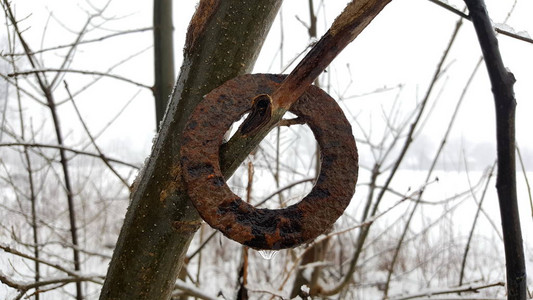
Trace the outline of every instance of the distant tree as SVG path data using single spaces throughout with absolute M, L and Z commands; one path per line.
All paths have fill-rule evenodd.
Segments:
M 154 0 L 153 18 L 154 28 L 154 57 L 155 81 L 153 90 L 155 99 L 156 123 L 156 128 L 159 129 L 160 123 L 162 121 L 175 80 L 175 76 L 173 36 L 173 19 L 172 0 Z
M 308 54 L 285 60 L 284 45 L 287 19 L 280 12 L 281 0 L 200 0 L 188 28 L 178 81 L 174 74 L 172 0 L 153 0 L 153 27 L 127 30 L 94 37 L 93 30 L 109 31 L 108 2 L 98 9 L 87 1 L 87 18 L 80 30 L 73 30 L 51 13 L 42 35 L 44 40 L 53 22 L 75 37 L 71 43 L 41 49 L 24 33 L 40 26 L 26 26 L 26 18 L 15 15 L 14 2 L 0 0 L 7 20 L 7 48 L 1 56 L 9 70 L 1 73 L 5 95 L 0 101 L 0 188 L 3 194 L 0 203 L 0 235 L 11 240 L 0 242 L 0 250 L 10 255 L 0 257 L 0 287 L 17 293 L 13 298 L 32 297 L 38 299 L 45 293 L 80 299 L 178 299 L 251 298 L 315 297 L 404 299 L 443 294 L 493 296 L 526 299 L 527 285 L 516 194 L 513 77 L 504 67 L 482 1 L 466 0 L 470 16 L 440 0 L 430 0 L 458 16 L 443 52 L 435 56 L 435 68 L 428 73 L 427 85 L 417 82 L 422 98 L 403 97 L 404 85 L 380 87 L 367 94 L 348 96 L 353 80 L 336 66 L 323 72 L 330 62 L 360 31 L 343 31 L 341 44 L 323 44 L 331 35 L 315 42 L 329 3 L 309 0 L 292 21 L 309 32 Z M 180 167 L 180 151 L 185 123 L 204 96 L 228 80 L 250 72 L 277 15 L 282 31 L 275 60 L 280 60 L 279 71 L 299 60 L 291 82 L 280 92 L 288 102 L 293 101 L 312 83 L 334 95 L 352 123 L 359 150 L 363 176 L 357 184 L 357 207 L 345 214 L 330 231 L 304 246 L 277 252 L 258 252 L 220 237 L 220 233 L 203 223 L 188 197 Z M 498 136 L 498 161 L 471 183 L 465 158 L 467 182 L 443 196 L 430 192 L 438 183 L 437 173 L 467 92 L 483 61 L 481 56 L 468 78 L 445 127 L 444 133 L 425 144 L 438 143 L 435 147 L 420 147 L 421 133 L 428 129 L 451 68 L 459 35 L 467 20 L 474 21 L 497 102 Z M 245 135 L 240 130 L 220 148 L 220 166 L 233 191 L 254 206 L 281 208 L 296 202 L 315 181 L 321 158 L 308 128 L 297 119 L 277 121 L 281 114 L 272 114 L 270 119 L 252 119 L 260 124 Z M 129 149 L 121 149 L 122 159 L 112 158 L 100 145 L 99 137 L 115 120 L 109 120 L 97 134 L 85 121 L 79 97 L 102 77 L 127 83 L 137 90 L 150 91 L 154 95 L 157 136 L 145 165 L 124 161 Z M 104 71 L 77 70 L 74 66 L 84 45 L 153 29 L 154 84 L 144 84 L 128 77 L 139 74 L 115 75 L 112 70 L 147 49 L 123 58 L 130 49 L 117 49 L 121 61 Z M 356 4 L 376 5 L 372 15 L 361 19 L 340 17 L 334 24 L 363 29 L 389 0 L 348 1 L 353 14 Z M 490 194 L 495 170 L 503 231 L 483 205 Z M 406 168 L 417 146 L 427 162 L 418 179 Z M 501 32 L 530 43 L 528 37 L 497 29 Z M 479 234 L 480 223 L 492 230 L 487 236 Z M 362 105 L 376 109 L 378 115 L 359 109 Z M 396 188 L 400 181 L 409 181 L 409 188 Z M 461 224 L 472 222 L 469 228 L 457 228 L 459 215 Z M 379 101 L 351 101 L 361 96 Z M 373 120 L 367 123 L 360 117 L 368 114 Z M 114 103 L 109 102 L 98 108 L 107 110 Z M 263 194 L 269 184 L 277 190 Z M 101 89 L 102 98 L 108 97 L 106 89 Z M 116 114 L 121 115 L 131 99 Z M 69 75 L 84 76 L 85 82 Z M 120 140 L 124 131 L 112 137 Z M 376 49 L 386 54 L 392 49 Z

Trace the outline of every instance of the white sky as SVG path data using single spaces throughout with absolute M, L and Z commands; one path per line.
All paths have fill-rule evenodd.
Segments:
M 404 87 L 400 98 L 402 107 L 412 107 L 423 98 L 428 83 L 451 35 L 457 16 L 425 0 L 393 0 L 370 25 L 333 63 L 330 70 L 331 79 L 330 94 L 335 98 L 364 94 L 383 87 L 394 87 L 402 83 Z M 93 11 L 84 0 L 74 1 L 61 1 L 19 0 L 14 3 L 19 18 L 27 17 L 20 25 L 27 30 L 24 34 L 33 49 L 69 43 L 74 39 L 73 31 L 79 30 L 86 20 L 86 11 Z M 470 23 L 466 22 L 447 62 L 447 71 L 434 94 L 443 91 L 423 134 L 426 141 L 438 139 L 446 129 L 450 115 L 466 81 L 480 54 L 479 46 Z M 307 0 L 286 0 L 282 8 L 282 22 L 278 15 L 255 67 L 255 72 L 277 73 L 308 45 L 307 31 L 295 17 L 308 22 Z M 460 145 L 467 144 L 466 151 L 474 151 L 477 143 L 492 143 L 495 137 L 493 101 L 484 65 L 473 82 L 455 126 L 449 143 Z M 517 78 L 515 89 L 518 104 L 517 115 L 517 140 L 524 149 L 533 149 L 528 130 L 533 124 L 530 115 L 532 111 L 533 45 L 499 36 L 504 62 Z M 142 89 L 126 112 L 101 139 L 109 149 L 125 147 L 139 151 L 136 160 L 142 159 L 148 153 L 154 132 L 153 97 L 147 89 Z M 138 92 L 139 88 L 111 79 L 105 79 L 75 98 L 91 127 L 96 131 L 109 121 L 126 102 Z M 82 46 L 76 54 L 72 68 L 76 69 L 102 71 L 132 54 L 151 46 L 152 33 L 148 31 L 107 40 L 103 42 Z M 98 37 L 117 31 L 152 26 L 152 1 L 113 0 L 103 16 L 118 19 L 106 22 L 99 30 L 87 34 L 86 39 Z M 377 130 L 386 123 L 380 119 L 381 108 L 394 100 L 396 91 L 347 100 L 340 104 L 349 115 L 357 116 L 359 122 Z M 153 84 L 152 49 L 147 49 L 144 53 L 110 72 L 149 85 Z M 181 63 L 181 51 L 187 26 L 197 1 L 174 1 L 176 64 L 178 70 Z M 508 24 L 517 31 L 533 32 L 532 1 L 520 0 Z M 325 7 L 320 0 L 315 3 L 319 18 L 319 36 L 323 33 L 348 1 L 328 1 Z M 494 23 L 502 23 L 514 1 L 490 0 L 487 5 Z M 89 80 L 86 75 L 70 75 L 65 78 L 74 92 Z M 44 56 L 48 68 L 56 68 L 62 58 L 49 53 Z M 287 30 L 284 35 L 283 64 L 279 61 L 280 29 L 281 21 Z M 58 100 L 66 98 L 62 85 L 56 91 Z M 462 9 L 463 1 L 453 1 L 452 4 Z M 101 7 L 105 1 L 92 1 L 94 6 Z M 99 108 L 104 103 L 111 109 L 105 111 Z M 529 151 L 523 151 L 524 156 L 528 156 Z M 293 64 L 285 72 L 292 70 Z

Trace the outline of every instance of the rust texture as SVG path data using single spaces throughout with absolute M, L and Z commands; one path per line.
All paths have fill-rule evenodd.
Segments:
M 332 227 L 348 205 L 354 193 L 358 172 L 358 159 L 356 147 L 351 128 L 342 111 L 335 101 L 321 89 L 311 86 L 289 110 L 295 114 L 309 126 L 320 146 L 321 156 L 321 168 L 314 187 L 308 195 L 298 203 L 283 209 L 263 209 L 255 208 L 243 201 L 231 191 L 222 175 L 219 165 L 219 149 L 223 136 L 229 127 L 245 113 L 250 110 L 252 101 L 257 95 L 270 94 L 277 89 L 285 77 L 280 75 L 256 74 L 240 76 L 227 82 L 206 95 L 190 118 L 184 131 L 181 152 L 181 160 L 183 175 L 191 201 L 205 221 L 228 237 L 240 243 L 256 249 L 280 249 L 294 247 L 312 240 Z
M 259 95 L 252 100 L 252 107 L 248 117 L 243 123 L 240 129 L 241 134 L 246 135 L 250 135 L 255 133 L 259 129 L 270 121 L 271 117 L 272 107 L 271 108 L 272 101 L 271 97 L 267 94 Z
M 185 44 L 185 48 L 190 50 L 194 46 L 197 39 L 204 31 L 209 19 L 215 14 L 217 8 L 220 3 L 220 0 L 201 0 L 190 22 L 187 32 L 186 40 Z
M 353 0 L 337 18 L 331 27 L 312 48 L 293 70 L 279 89 L 272 94 L 273 106 L 278 107 L 289 108 L 292 104 L 306 89 L 325 69 L 341 51 L 357 37 L 391 0 Z

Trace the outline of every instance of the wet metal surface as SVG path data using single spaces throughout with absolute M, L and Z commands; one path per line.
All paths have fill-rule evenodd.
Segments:
M 321 156 L 321 169 L 314 186 L 310 193 L 298 203 L 282 209 L 265 209 L 255 208 L 243 201 L 230 190 L 223 177 L 219 165 L 219 150 L 224 134 L 231 125 L 250 109 L 252 99 L 261 94 L 270 94 L 280 85 L 284 77 L 279 75 L 255 74 L 241 76 L 225 83 L 208 94 L 200 103 L 186 125 L 181 150 L 181 162 L 189 196 L 201 216 L 205 221 L 228 237 L 240 243 L 256 249 L 276 249 L 291 248 L 310 241 L 330 229 L 348 205 L 354 193 L 358 170 L 358 158 L 355 142 L 351 131 L 351 127 L 337 103 L 321 89 L 311 86 L 290 110 L 309 126 L 320 146 Z

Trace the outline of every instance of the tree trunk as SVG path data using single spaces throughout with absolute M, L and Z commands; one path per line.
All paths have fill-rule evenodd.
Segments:
M 506 262 L 506 270 L 508 299 L 525 300 L 527 296 L 527 281 L 525 259 L 516 188 L 515 135 L 515 114 L 516 102 L 513 87 L 516 80 L 514 76 L 504 65 L 492 24 L 483 0 L 465 0 L 469 11 L 469 15 L 473 23 L 483 55 L 491 84 L 496 110 L 496 124 L 497 164 L 498 170 L 496 184 L 499 203 Z
M 148 161 L 133 186 L 131 200 L 102 291 L 100 299 L 165 299 L 169 298 L 189 244 L 201 221 L 195 209 L 190 202 L 183 186 L 179 158 L 182 131 L 189 115 L 205 94 L 230 79 L 250 71 L 258 55 L 264 40 L 281 4 L 281 0 L 264 0 L 258 1 L 244 0 L 202 0 L 189 26 L 181 71 L 170 103 Z
M 153 17 L 154 49 L 154 77 L 155 81 L 153 91 L 155 100 L 156 120 L 156 127 L 159 131 L 160 122 L 162 121 L 175 80 L 174 59 L 173 34 L 172 9 L 172 0 L 154 0 Z

